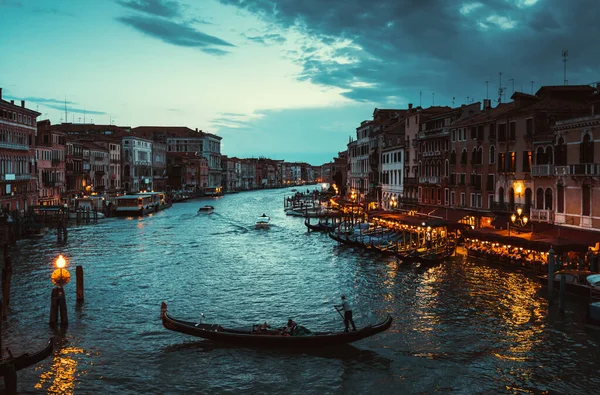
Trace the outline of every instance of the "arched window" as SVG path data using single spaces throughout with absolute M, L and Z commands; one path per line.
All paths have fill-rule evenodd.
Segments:
M 536 164 L 538 165 L 545 164 L 544 151 L 545 150 L 541 147 L 538 147 L 537 151 L 536 152 Z
M 494 164 L 495 162 L 495 157 L 496 155 L 495 150 L 495 146 L 493 145 L 491 145 L 489 151 L 489 164 Z
M 454 149 L 453 149 L 450 155 L 450 163 L 453 165 L 457 164 L 456 163 L 456 153 Z
M 556 146 L 554 157 L 555 159 L 554 161 L 555 165 L 563 166 L 567 165 L 567 152 L 565 143 L 563 137 L 560 137 Z
M 445 164 L 445 168 L 444 175 L 445 177 L 449 177 L 449 161 L 450 160 L 446 159 Z
M 441 174 L 441 161 L 439 160 L 438 159 L 436 171 L 436 176 L 438 176 L 438 178 Z
M 551 188 L 547 188 L 545 192 L 545 209 L 548 210 L 552 210 L 553 204 L 553 192 Z
M 466 148 L 463 148 L 461 155 L 461 164 L 466 165 L 467 163 L 467 152 Z
M 535 205 L 536 203 L 536 209 L 540 209 L 539 210 L 543 209 L 544 205 L 544 192 L 542 188 L 538 188 L 536 191 L 536 200 Z
M 474 147 L 472 153 L 472 157 L 471 162 L 473 165 L 477 164 L 477 149 L 478 148 Z
M 525 199 L 526 211 L 528 211 L 532 204 L 532 191 L 530 188 L 526 188 L 525 193 Z
M 501 205 L 503 205 L 505 201 L 504 190 L 503 186 L 502 188 L 501 186 L 498 191 L 498 200 Z
M 562 184 L 558 184 L 557 187 L 557 212 L 560 213 L 564 213 L 564 187 Z
M 478 152 L 478 157 L 477 164 L 480 164 L 480 166 L 483 162 L 483 148 L 481 147 L 479 147 Z
M 580 163 L 593 163 L 594 155 L 594 144 L 589 133 L 586 133 L 580 145 Z
M 582 215 L 585 216 L 590 216 L 591 214 L 591 186 L 587 184 L 586 184 L 582 186 Z
M 514 188 L 511 187 L 509 190 L 509 203 L 510 207 L 509 208 L 510 210 L 514 210 L 515 200 L 515 193 Z
M 553 148 L 550 146 L 546 148 L 545 155 L 545 163 L 543 164 L 552 164 L 553 162 Z

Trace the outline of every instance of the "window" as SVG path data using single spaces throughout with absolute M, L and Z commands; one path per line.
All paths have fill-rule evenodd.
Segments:
M 582 188 L 582 215 L 585 216 L 590 216 L 591 214 L 591 186 L 589 185 L 583 185 Z
M 560 213 L 564 213 L 564 187 L 562 184 L 558 184 L 557 187 L 557 212 Z M 583 186 L 582 191 L 583 192 L 586 186 Z
M 474 140 L 477 138 L 477 128 L 478 127 L 474 126 L 472 127 L 471 128 L 471 139 Z
M 445 188 L 444 195 L 444 204 L 447 205 L 449 204 L 449 189 L 447 188 Z
M 510 172 L 515 172 L 516 170 L 516 153 L 514 152 L 510 152 Z
M 454 149 L 453 149 L 450 155 L 450 164 L 455 165 L 456 163 L 456 153 Z
M 488 136 L 490 140 L 495 140 L 496 138 L 496 123 L 494 122 L 492 123 L 490 123 L 489 130 L 489 134 Z
M 467 152 L 466 148 L 463 148 L 461 155 L 461 163 L 462 165 L 466 165 L 467 163 Z
M 580 163 L 593 163 L 594 153 L 594 144 L 589 133 L 586 133 L 580 145 Z
M 476 195 L 473 193 L 471 193 L 470 196 L 470 207 L 475 208 L 477 203 L 476 199 Z
M 506 142 L 506 123 L 503 123 L 498 125 L 498 140 L 501 142 Z
M 515 121 L 511 121 L 510 123 L 509 136 L 509 141 L 516 141 L 516 123 Z
M 449 161 L 447 158 L 445 162 L 444 176 L 447 177 L 449 176 Z
M 467 195 L 463 192 L 462 194 L 461 192 L 460 201 L 460 205 L 464 207 L 466 206 L 466 201 L 465 203 L 466 196 L 464 195 Z
M 456 140 L 456 130 L 454 129 L 452 129 L 451 134 L 451 138 L 452 142 L 455 142 Z
M 493 206 L 494 202 L 494 195 L 492 194 L 488 194 L 488 207 L 490 210 Z
M 486 186 L 486 190 L 489 191 L 493 191 L 495 190 L 494 175 L 495 174 L 489 174 L 487 175 Z
M 526 121 L 526 137 L 532 137 L 533 135 L 533 118 L 528 118 Z
M 452 190 L 451 195 L 450 205 L 454 206 L 455 204 L 455 192 L 453 191 Z
M 494 164 L 495 162 L 495 147 L 492 145 L 491 144 L 489 151 L 489 164 Z
M 524 151 L 523 154 L 523 161 L 522 170 L 525 172 L 529 172 L 531 171 L 532 159 L 532 152 L 530 151 Z
M 552 210 L 553 208 L 553 197 L 552 195 L 553 193 L 551 188 L 547 188 L 545 192 L 545 209 L 548 210 Z
M 556 146 L 554 153 L 555 157 L 554 162 L 556 165 L 563 166 L 567 165 L 567 151 L 564 139 L 563 137 L 560 137 Z
M 498 172 L 505 172 L 505 153 L 498 153 Z

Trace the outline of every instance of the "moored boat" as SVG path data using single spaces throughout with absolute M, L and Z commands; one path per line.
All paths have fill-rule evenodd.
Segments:
M 382 322 L 364 327 L 355 331 L 343 332 L 312 332 L 306 331 L 300 335 L 287 335 L 278 331 L 261 332 L 254 330 L 252 325 L 247 328 L 235 329 L 223 327 L 217 324 L 211 324 L 197 323 L 176 319 L 168 315 L 166 302 L 161 304 L 161 314 L 162 324 L 166 329 L 210 340 L 246 346 L 254 346 L 284 348 L 303 348 L 331 346 L 350 343 L 372 336 L 385 331 L 391 326 L 393 320 L 390 315 Z
M 52 354 L 53 350 L 53 340 L 51 337 L 48 342 L 44 348 L 37 352 L 31 353 L 26 353 L 16 357 L 11 357 L 4 359 L 0 360 L 0 376 L 3 376 L 11 367 L 18 371 L 30 366 L 34 365 L 43 360 Z
M 570 294 L 579 296 L 585 298 L 589 298 L 592 286 L 588 280 L 589 276 L 593 278 L 596 273 L 585 270 L 578 270 L 572 269 L 570 270 L 561 270 L 554 273 L 554 289 L 560 289 L 561 278 L 565 276 L 565 292 Z M 537 276 L 538 281 L 541 285 L 546 286 L 548 285 L 548 274 Z

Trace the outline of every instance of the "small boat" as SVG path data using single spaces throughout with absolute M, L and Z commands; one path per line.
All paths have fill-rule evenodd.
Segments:
M 199 215 L 200 214 L 212 214 L 214 210 L 214 207 L 210 205 L 206 205 L 202 207 L 198 210 Z
M 565 292 L 574 295 L 580 296 L 587 299 L 590 295 L 590 291 L 593 286 L 589 281 L 593 281 L 595 273 L 587 270 L 581 270 L 571 269 L 569 270 L 560 270 L 554 273 L 554 289 L 559 291 L 561 279 L 564 275 L 566 284 Z M 541 285 L 546 286 L 548 285 L 548 274 L 537 276 L 538 281 Z
M 21 370 L 27 367 L 34 365 L 48 357 L 53 353 L 53 340 L 51 337 L 45 347 L 41 350 L 32 354 L 26 353 L 16 357 L 10 357 L 0 360 L 0 376 L 3 376 L 9 369 L 9 365 L 13 367 L 17 371 Z
M 436 264 L 441 262 L 453 256 L 454 252 L 454 248 L 446 248 L 436 252 L 432 251 L 427 251 L 419 252 L 415 250 L 404 252 L 399 252 L 396 254 L 399 259 L 406 262 L 416 262 L 424 264 Z
M 265 214 L 264 214 L 258 218 L 255 225 L 256 229 L 269 229 L 270 227 L 270 217 Z
M 386 319 L 379 323 L 361 328 L 355 331 L 343 332 L 313 332 L 297 335 L 288 336 L 278 331 L 258 332 L 254 330 L 252 325 L 248 328 L 236 329 L 225 328 L 217 324 L 196 323 L 173 318 L 167 314 L 167 305 L 163 302 L 161 306 L 161 314 L 162 324 L 166 329 L 210 340 L 235 344 L 243 346 L 254 346 L 284 348 L 302 348 L 331 346 L 345 344 L 357 341 L 385 331 L 392 325 L 392 318 L 389 314 Z

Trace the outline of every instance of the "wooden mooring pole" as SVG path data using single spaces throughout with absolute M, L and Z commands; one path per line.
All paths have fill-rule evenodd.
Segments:
M 8 246 L 4 244 L 4 264 L 2 270 L 2 297 L 3 301 L 2 306 L 2 320 L 7 320 L 7 311 L 9 306 L 10 298 L 10 292 L 12 272 L 12 264 L 10 256 L 8 253 Z
M 49 324 L 53 327 L 56 327 L 58 323 L 58 317 L 60 314 L 60 325 L 64 327 L 68 325 L 68 317 L 67 312 L 66 301 L 63 287 L 56 287 L 52 290 L 51 297 L 50 320 Z
M 79 304 L 80 303 L 84 301 L 84 274 L 83 269 L 81 265 L 77 265 L 76 268 L 76 300 Z

